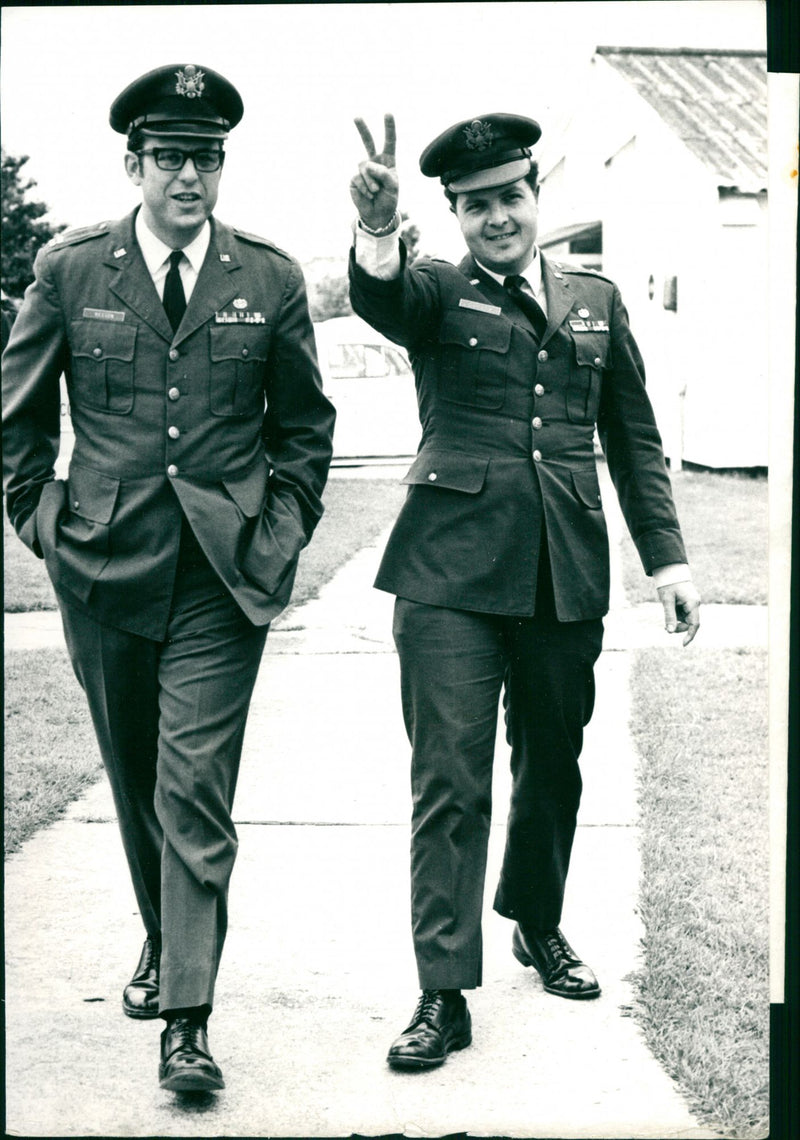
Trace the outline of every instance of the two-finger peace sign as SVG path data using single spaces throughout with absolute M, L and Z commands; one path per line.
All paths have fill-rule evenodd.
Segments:
M 389 168 L 395 168 L 396 127 L 393 114 L 387 112 L 384 116 L 384 145 L 381 154 L 377 153 L 373 137 L 364 120 L 358 117 L 354 120 L 367 153 L 369 160 Z
M 384 117 L 384 139 L 383 150 L 378 154 L 372 134 L 362 118 L 356 118 L 355 123 L 366 151 L 366 158 L 359 163 L 358 171 L 351 181 L 350 188 L 351 197 L 359 213 L 362 223 L 371 229 L 383 229 L 391 222 L 397 209 L 398 195 L 398 178 L 395 163 L 396 134 L 394 116 L 388 112 Z

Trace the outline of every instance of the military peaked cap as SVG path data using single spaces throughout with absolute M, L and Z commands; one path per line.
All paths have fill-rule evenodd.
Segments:
M 113 102 L 110 112 L 110 124 L 115 131 L 126 134 L 138 129 L 148 134 L 163 134 L 224 139 L 230 130 L 238 124 L 243 114 L 243 103 L 238 91 L 229 81 L 215 71 L 192 64 L 162 66 L 147 73 L 130 84 Z
M 430 177 L 439 177 L 446 188 L 454 193 L 503 185 L 524 177 L 531 168 L 530 147 L 540 139 L 541 129 L 536 121 L 522 116 L 500 113 L 494 113 L 461 122 L 447 129 L 425 148 L 420 158 L 420 168 L 423 174 Z

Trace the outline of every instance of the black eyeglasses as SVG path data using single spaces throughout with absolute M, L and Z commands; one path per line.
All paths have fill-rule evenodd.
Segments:
M 171 147 L 166 148 L 156 147 L 151 150 L 142 150 L 136 153 L 153 156 L 157 166 L 160 170 L 175 172 L 182 170 L 187 160 L 191 158 L 198 173 L 214 172 L 221 168 L 224 158 L 224 152 L 219 149 L 209 149 L 187 150 Z

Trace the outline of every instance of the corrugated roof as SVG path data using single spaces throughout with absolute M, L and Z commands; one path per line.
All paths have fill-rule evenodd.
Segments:
M 728 49 L 651 49 L 601 46 L 596 49 L 597 54 L 626 79 L 703 164 L 714 172 L 722 185 L 767 187 L 767 77 L 766 52 Z

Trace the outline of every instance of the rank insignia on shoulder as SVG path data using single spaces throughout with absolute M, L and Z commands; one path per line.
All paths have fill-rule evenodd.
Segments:
M 266 324 L 266 316 L 261 312 L 236 309 L 230 311 L 218 311 L 214 313 L 215 324 L 238 324 L 242 323 L 251 324 Z
M 116 260 L 126 255 L 127 251 L 124 247 L 122 247 L 113 251 L 113 255 Z
M 502 311 L 500 307 L 475 301 L 471 299 L 461 298 L 459 301 L 459 307 L 494 315 L 501 315 Z
M 231 262 L 231 255 L 227 253 L 220 253 L 219 258 L 220 262 L 227 263 Z

